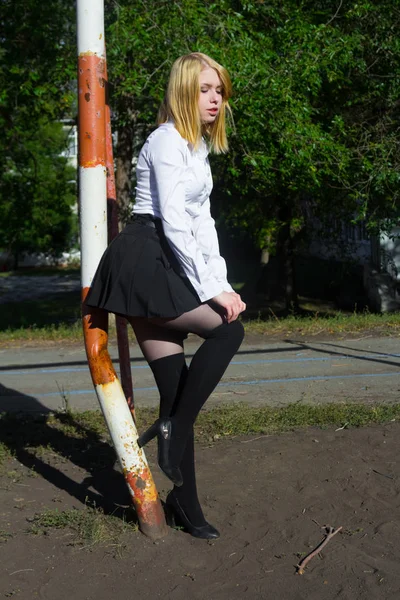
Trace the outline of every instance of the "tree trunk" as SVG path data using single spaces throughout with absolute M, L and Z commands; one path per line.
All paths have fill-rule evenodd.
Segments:
M 261 250 L 260 263 L 263 267 L 269 263 L 270 255 L 268 248 L 264 248 Z
M 298 300 L 296 282 L 294 246 L 291 234 L 291 211 L 290 207 L 283 207 L 280 211 L 280 220 L 283 222 L 278 235 L 279 276 L 280 282 L 280 288 L 285 301 L 285 306 L 287 311 L 298 311 L 299 307 Z

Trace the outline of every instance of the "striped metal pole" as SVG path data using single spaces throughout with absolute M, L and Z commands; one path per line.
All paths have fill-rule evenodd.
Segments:
M 86 308 L 84 301 L 100 259 L 107 245 L 107 189 L 106 156 L 105 90 L 106 68 L 104 29 L 104 0 L 77 0 L 78 50 L 79 170 L 79 189 L 81 244 L 81 265 L 84 339 L 92 380 L 130 493 L 137 513 L 142 532 L 153 539 L 163 537 L 167 531 L 164 515 L 155 485 L 143 451 L 137 446 L 137 431 L 122 389 L 108 353 L 108 315 L 104 310 Z

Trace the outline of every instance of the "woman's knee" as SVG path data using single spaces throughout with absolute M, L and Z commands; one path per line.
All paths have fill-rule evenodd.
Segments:
M 243 325 L 240 321 L 236 320 L 230 323 L 224 323 L 211 331 L 208 337 L 224 339 L 229 339 L 231 342 L 239 347 L 243 340 L 244 336 L 244 329 Z
M 236 320 L 228 324 L 228 326 L 230 334 L 235 341 L 239 347 L 243 341 L 245 332 L 244 327 L 241 321 Z

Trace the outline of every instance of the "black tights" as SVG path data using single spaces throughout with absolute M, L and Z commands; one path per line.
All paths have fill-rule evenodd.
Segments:
M 198 501 L 195 475 L 193 426 L 199 412 L 206 401 L 219 382 L 231 360 L 243 340 L 244 331 L 241 322 L 224 323 L 222 318 L 209 304 L 204 304 L 199 307 L 174 319 L 153 319 L 131 318 L 130 321 L 141 349 L 153 372 L 160 395 L 160 417 L 172 417 L 174 425 L 174 444 L 171 448 L 172 462 L 180 467 L 183 479 L 183 487 L 174 487 L 174 493 L 181 504 L 192 523 L 197 526 L 204 524 L 204 518 Z M 189 368 L 185 365 L 183 343 L 188 333 L 195 333 L 205 340 L 194 355 Z

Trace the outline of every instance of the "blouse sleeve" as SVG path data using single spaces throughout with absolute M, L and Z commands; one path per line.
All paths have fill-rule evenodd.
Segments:
M 218 238 L 215 226 L 215 222 L 211 215 L 210 208 L 210 198 L 202 205 L 199 216 L 194 220 L 193 227 L 193 231 L 197 242 L 202 252 L 204 260 L 218 282 L 223 286 L 223 290 L 227 292 L 234 292 L 227 280 L 227 272 L 226 263 L 224 259 L 220 254 Z
M 215 276 L 211 268 L 206 264 L 201 250 L 193 234 L 191 220 L 185 209 L 185 182 L 187 175 L 186 158 L 185 160 L 186 143 L 182 140 L 160 133 L 151 148 L 150 155 L 155 182 L 159 200 L 159 208 L 165 235 L 175 255 L 202 302 L 206 301 L 221 293 L 224 289 L 221 283 Z

